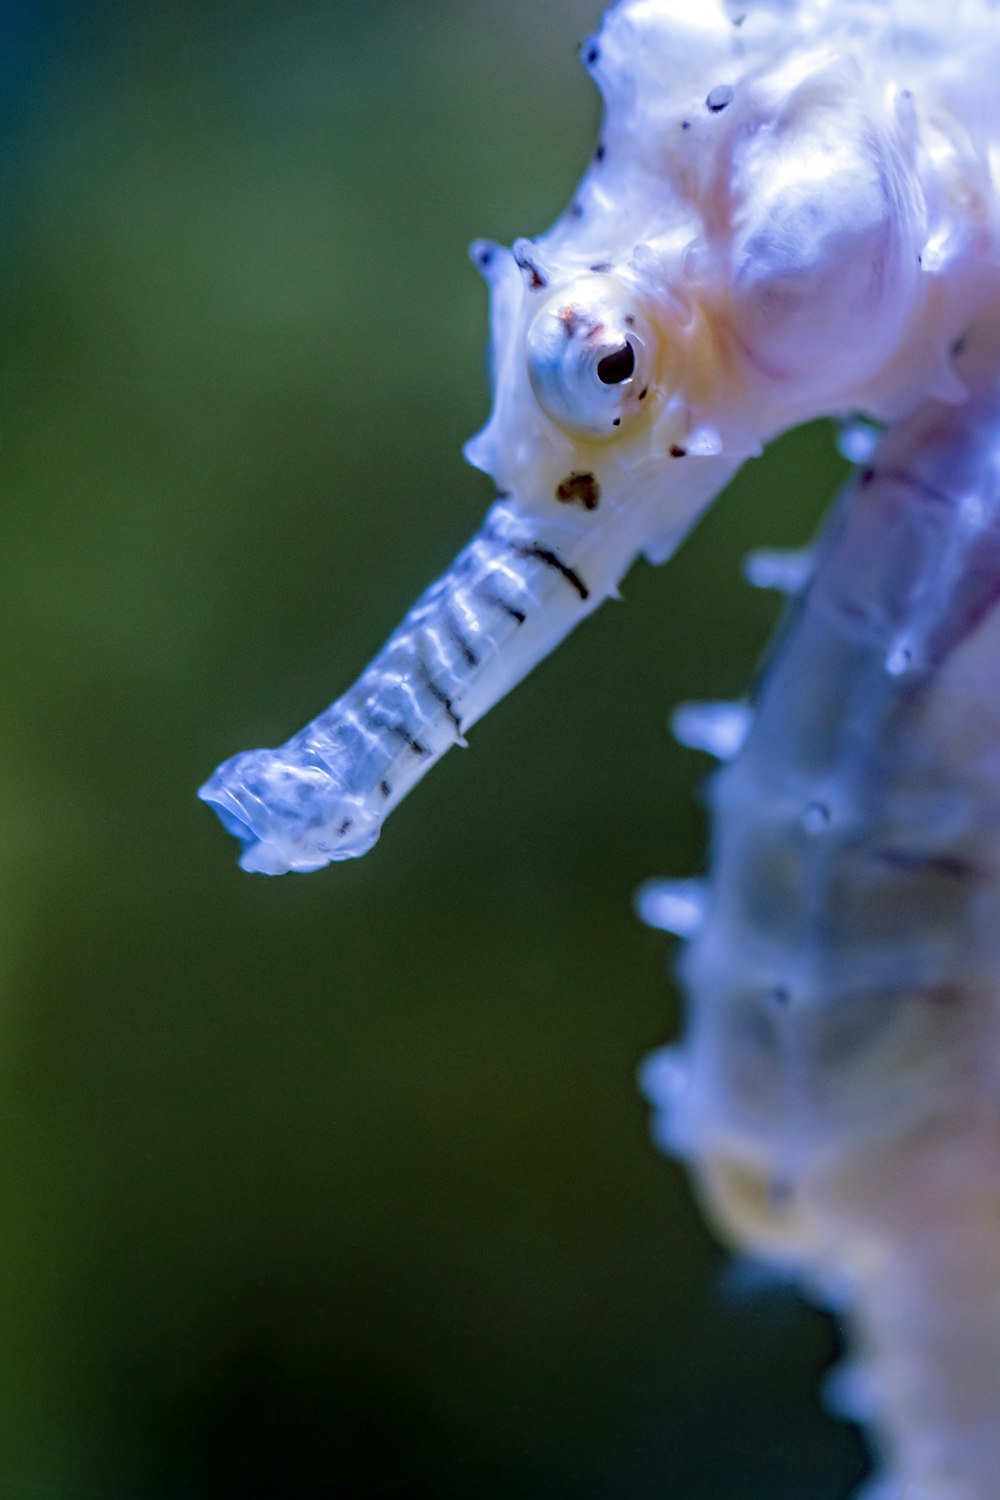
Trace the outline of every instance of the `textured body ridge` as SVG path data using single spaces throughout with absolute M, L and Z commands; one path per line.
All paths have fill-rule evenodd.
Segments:
M 694 936 L 681 965 L 692 1006 L 684 1047 L 653 1060 L 645 1076 L 667 1143 L 687 1156 L 716 1217 L 739 1243 L 775 1260 L 848 1310 L 861 1356 L 851 1398 L 887 1458 L 883 1500 L 997 1500 L 1000 1470 L 1000 877 L 1000 279 L 1000 0 L 620 0 L 582 53 L 607 105 L 595 157 L 563 217 L 537 240 L 472 247 L 491 294 L 493 414 L 466 454 L 496 482 L 498 499 L 479 534 L 416 605 L 354 686 L 278 750 L 254 750 L 222 764 L 200 793 L 242 842 L 244 867 L 268 873 L 314 869 L 372 848 L 386 815 L 450 746 L 606 597 L 638 556 L 664 562 L 731 476 L 773 437 L 813 417 L 861 415 L 889 431 L 838 512 L 755 710 L 717 704 L 678 716 L 679 737 L 735 758 L 713 784 L 713 879 L 651 894 L 660 925 Z M 800 575 L 803 560 L 760 556 L 753 567 L 759 582 Z
M 1000 1118 L 1000 680 L 1000 325 L 972 330 L 958 364 L 972 395 L 958 407 L 930 402 L 884 439 L 832 522 L 813 581 L 788 626 L 741 753 L 714 781 L 712 877 L 703 922 L 680 965 L 689 1000 L 688 1038 L 683 1048 L 652 1061 L 648 1087 L 665 1111 L 661 1133 L 689 1158 L 714 1214 L 737 1242 L 799 1274 L 823 1295 L 832 1285 L 856 1328 L 863 1376 L 852 1383 L 893 1467 L 879 1494 L 909 1500 L 993 1500 L 1000 1472 Z

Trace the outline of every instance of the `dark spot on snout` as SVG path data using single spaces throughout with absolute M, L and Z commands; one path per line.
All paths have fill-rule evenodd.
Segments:
M 599 262 L 594 264 L 590 268 L 591 272 L 601 274 L 610 272 L 613 265 L 609 262 Z
M 571 504 L 581 504 L 588 512 L 597 509 L 600 498 L 600 487 L 593 473 L 578 473 L 574 472 L 559 484 L 556 490 L 556 499 L 562 503 Z
M 596 43 L 592 42 L 585 42 L 582 46 L 583 59 L 587 66 L 591 67 L 595 66 L 600 59 L 600 50 Z
M 671 456 L 675 458 L 682 458 L 687 456 L 687 450 L 683 446 L 677 445 L 672 445 L 669 451 Z
M 595 160 L 600 163 L 604 160 L 606 153 L 606 147 L 604 143 L 600 142 L 595 151 Z

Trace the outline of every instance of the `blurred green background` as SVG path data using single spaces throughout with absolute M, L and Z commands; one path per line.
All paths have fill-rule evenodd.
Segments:
M 778 606 L 738 581 L 747 547 L 806 539 L 842 471 L 825 428 L 794 435 L 746 472 L 667 570 L 635 569 L 623 608 L 606 608 L 446 760 L 393 819 L 373 856 L 308 878 L 251 879 L 194 790 L 215 763 L 239 748 L 279 742 L 339 693 L 481 520 L 491 489 L 461 462 L 460 443 L 485 420 L 485 291 L 465 258 L 468 240 L 542 231 L 567 202 L 596 140 L 598 103 L 574 47 L 599 21 L 600 0 L 263 0 L 14 4 L 0 24 L 4 208 L 0 261 L 0 609 L 3 651 L 0 868 L 0 1497 L 420 1497 L 546 1500 L 835 1500 L 863 1462 L 856 1438 L 820 1415 L 815 1386 L 836 1345 L 833 1328 L 782 1290 L 735 1291 L 676 1165 L 655 1154 L 633 1078 L 638 1061 L 679 1027 L 666 939 L 638 927 L 629 900 L 641 878 L 697 869 L 706 835 L 697 795 L 706 764 L 670 743 L 665 715 L 679 698 L 739 694 L 772 627 Z

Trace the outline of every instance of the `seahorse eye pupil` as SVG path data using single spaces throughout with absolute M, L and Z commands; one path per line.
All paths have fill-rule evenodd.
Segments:
M 631 378 L 634 373 L 636 365 L 635 352 L 630 342 L 626 342 L 622 347 L 603 357 L 597 365 L 597 374 L 602 383 L 609 386 L 623 383 Z

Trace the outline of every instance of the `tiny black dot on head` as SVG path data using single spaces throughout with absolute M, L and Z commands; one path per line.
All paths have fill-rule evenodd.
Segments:
M 691 122 L 685 119 L 681 123 L 681 128 L 686 131 L 691 129 Z
M 871 484 L 875 478 L 876 470 L 872 467 L 868 467 L 861 472 L 860 479 L 861 486 L 866 486 Z
M 606 149 L 605 145 L 602 141 L 598 145 L 595 151 L 595 160 L 600 163 L 604 160 L 606 153 Z
M 687 456 L 687 450 L 683 447 L 679 445 L 672 445 L 669 451 L 671 456 L 675 458 L 682 458 Z
M 391 787 L 389 782 L 383 779 L 380 783 L 380 790 L 381 794 L 384 798 L 388 798 L 391 794 Z
M 646 399 L 648 392 L 648 387 L 644 387 L 640 392 L 638 398 L 639 401 Z
M 479 263 L 483 268 L 487 267 L 492 263 L 493 253 L 491 249 L 483 249 L 479 255 Z
M 571 216 L 575 219 L 583 218 L 584 212 L 583 206 L 579 202 L 575 202 L 571 205 L 570 212 Z
M 601 274 L 610 272 L 612 267 L 610 262 L 599 262 L 591 265 L 590 270 L 594 273 L 599 273 Z
M 585 55 L 585 60 L 588 66 L 593 66 L 599 61 L 600 55 L 600 51 L 598 47 L 592 44 L 587 49 Z
M 612 423 L 613 427 L 620 427 L 621 423 L 621 418 L 614 418 Z

